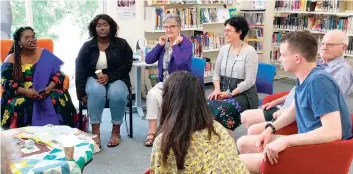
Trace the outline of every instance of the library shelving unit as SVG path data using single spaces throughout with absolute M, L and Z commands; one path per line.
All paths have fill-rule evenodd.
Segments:
M 204 82 L 208 83 L 212 82 L 213 68 L 220 49 L 225 43 L 223 33 L 224 21 L 234 14 L 236 14 L 237 0 L 150 0 L 143 4 L 145 10 L 144 21 L 144 36 L 148 42 L 150 47 L 153 47 L 157 42 L 159 37 L 164 33 L 163 26 L 163 18 L 168 13 L 173 13 L 177 14 L 181 17 L 182 21 L 181 33 L 188 37 L 193 42 L 193 51 L 194 57 L 206 58 L 205 77 Z
M 278 62 L 279 54 L 279 41 L 284 34 L 288 32 L 302 30 L 307 30 L 314 34 L 318 41 L 320 43 L 325 33 L 330 30 L 337 29 L 343 30 L 349 37 L 349 44 L 346 52 L 344 55 L 349 64 L 353 65 L 353 1 L 331 0 L 280 0 L 276 0 L 274 3 L 273 22 L 272 47 L 270 51 L 270 62 L 277 65 L 276 78 L 287 78 L 294 79 L 294 75 L 284 72 Z
M 245 42 L 246 42 L 250 45 L 252 45 L 255 49 L 257 51 L 260 62 L 262 62 L 263 44 L 264 33 L 264 29 L 265 9 L 242 9 L 239 11 L 239 15 L 242 15 L 247 21 L 249 25 L 249 31 L 247 37 L 245 38 Z

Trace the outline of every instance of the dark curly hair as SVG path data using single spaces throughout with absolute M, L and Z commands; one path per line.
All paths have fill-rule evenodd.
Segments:
M 14 41 L 8 54 L 10 54 L 14 53 L 14 57 L 13 74 L 13 78 L 16 80 L 22 81 L 23 79 L 22 69 L 21 64 L 21 54 L 20 54 L 22 50 L 21 46 L 19 44 L 20 39 L 21 41 L 22 33 L 27 30 L 31 30 L 35 34 L 34 29 L 28 26 L 26 27 L 21 27 L 17 29 L 13 35 L 13 39 Z
M 224 22 L 224 26 L 226 26 L 228 24 L 231 26 L 235 28 L 236 32 L 241 31 L 242 31 L 241 36 L 240 34 L 240 39 L 243 40 L 244 40 L 244 39 L 248 33 L 249 29 L 248 23 L 245 19 L 244 17 L 240 16 L 236 15 L 238 16 L 234 16 L 228 19 Z
M 115 38 L 119 29 L 118 25 L 117 24 L 109 15 L 103 14 L 99 14 L 91 21 L 88 27 L 90 38 L 97 38 L 96 26 L 99 19 L 103 19 L 103 20 L 107 21 L 110 26 L 110 30 L 109 37 L 111 38 Z

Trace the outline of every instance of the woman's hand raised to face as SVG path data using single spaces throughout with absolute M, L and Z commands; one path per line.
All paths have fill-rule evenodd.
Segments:
M 162 46 L 164 46 L 166 41 L 166 37 L 167 36 L 163 35 L 159 38 L 159 44 Z
M 176 45 L 181 43 L 183 39 L 183 37 L 179 35 L 179 37 L 178 35 L 173 44 L 174 45 Z

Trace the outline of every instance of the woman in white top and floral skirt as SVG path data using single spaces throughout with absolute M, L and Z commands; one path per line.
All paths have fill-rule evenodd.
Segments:
M 225 27 L 224 32 L 225 38 L 228 44 L 222 47 L 217 58 L 213 79 L 215 89 L 208 97 L 208 104 L 212 111 L 215 120 L 216 120 L 229 130 L 233 130 L 241 124 L 240 117 L 240 113 L 248 109 L 258 108 L 258 96 L 255 84 L 258 66 L 258 58 L 256 50 L 251 46 L 243 41 L 249 30 L 248 22 L 241 16 L 235 16 L 225 21 Z

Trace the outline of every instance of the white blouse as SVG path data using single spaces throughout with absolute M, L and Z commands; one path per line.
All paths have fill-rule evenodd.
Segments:
M 107 62 L 106 53 L 102 51 L 101 50 L 99 56 L 96 66 L 96 70 L 100 70 L 108 68 L 107 67 Z

